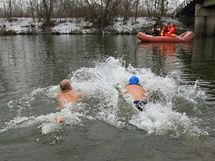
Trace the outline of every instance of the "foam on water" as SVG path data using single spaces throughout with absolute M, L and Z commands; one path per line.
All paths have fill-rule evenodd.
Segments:
M 48 115 L 42 115 L 35 117 L 36 116 L 27 117 L 23 116 L 23 117 L 18 116 L 11 120 L 5 123 L 6 125 L 6 127 L 0 130 L 1 133 L 10 129 L 17 128 L 23 128 L 28 127 L 34 125 L 38 125 L 38 126 L 41 130 L 42 134 L 46 134 L 52 132 L 53 132 L 59 129 L 59 125 L 58 125 L 54 123 L 54 119 L 56 116 L 60 116 L 64 118 L 64 122 L 65 124 L 74 125 L 80 124 L 82 120 L 82 118 L 86 118 L 82 112 L 77 111 L 77 109 L 81 110 L 82 109 L 78 107 L 82 107 L 83 105 L 82 103 L 75 105 L 69 105 L 67 106 L 59 112 L 47 114 Z
M 188 117 L 185 112 L 179 113 L 174 104 L 174 98 L 181 98 L 193 104 L 194 107 L 200 98 L 201 99 L 205 97 L 205 93 L 198 89 L 198 81 L 193 85 L 184 85 L 180 84 L 179 78 L 175 79 L 171 74 L 165 77 L 155 75 L 151 70 L 142 68 L 138 70 L 130 65 L 126 68 L 125 63 L 122 59 L 117 59 L 110 57 L 103 61 L 95 63 L 95 67 L 89 68 L 82 68 L 74 72 L 71 79 L 73 87 L 77 90 L 81 90 L 84 94 L 81 103 L 74 105 L 69 105 L 59 112 L 46 115 L 34 116 L 29 117 L 23 116 L 21 112 L 13 119 L 5 124 L 7 126 L 0 131 L 2 132 L 12 128 L 30 126 L 36 123 L 41 130 L 42 134 L 46 134 L 61 128 L 53 123 L 53 119 L 56 115 L 60 115 L 65 119 L 65 123 L 71 125 L 80 125 L 84 123 L 84 121 L 95 119 L 104 121 L 112 126 L 121 127 L 135 127 L 144 130 L 149 134 L 153 133 L 161 135 L 162 134 L 172 133 L 179 135 L 186 133 L 191 134 L 207 134 L 207 132 L 202 129 L 198 128 L 198 123 L 197 118 Z M 135 73 L 139 78 L 147 93 L 149 102 L 146 106 L 147 112 L 134 112 L 132 101 L 124 92 L 124 88 L 128 81 L 129 77 Z M 58 85 L 40 89 L 33 91 L 30 95 L 22 97 L 21 99 L 27 100 L 27 103 L 18 108 L 23 110 L 26 104 L 31 107 L 30 101 L 37 99 L 38 95 L 45 95 L 47 100 L 55 98 L 59 89 Z M 16 100 L 13 100 L 8 103 L 9 108 L 16 108 Z M 174 73 L 173 75 L 178 75 Z

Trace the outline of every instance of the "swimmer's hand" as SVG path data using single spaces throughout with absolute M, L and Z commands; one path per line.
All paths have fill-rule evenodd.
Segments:
M 63 123 L 64 121 L 62 117 L 60 116 L 56 116 L 54 119 L 54 123 L 58 124 L 58 125 Z
M 56 110 L 60 110 L 64 108 L 62 107 L 57 106 Z
M 80 97 L 84 95 L 83 91 L 77 91 L 79 92 L 75 92 L 75 95 L 79 97 Z
M 61 102 L 58 98 L 57 101 L 57 108 L 55 109 L 59 110 L 63 109 L 63 105 L 62 100 Z

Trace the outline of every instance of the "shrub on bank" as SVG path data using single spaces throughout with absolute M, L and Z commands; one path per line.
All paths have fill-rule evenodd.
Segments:
M 102 29 L 95 28 L 91 22 L 84 18 L 66 18 L 62 19 L 59 21 L 56 19 L 51 20 L 52 24 L 53 25 L 47 27 L 40 19 L 35 19 L 35 21 L 34 21 L 30 18 L 18 18 L 14 19 L 11 21 L 9 21 L 5 19 L 0 19 L 0 34 L 3 35 L 26 34 L 138 34 L 136 33 L 140 31 L 151 34 L 150 33 L 151 29 L 154 23 L 156 22 L 155 19 L 146 17 L 140 17 L 136 20 L 132 17 L 129 18 L 126 22 L 120 17 L 119 17 L 114 20 L 113 24 L 110 25 Z M 164 18 L 162 23 L 169 22 L 173 22 L 177 25 L 178 31 L 182 32 L 187 29 L 183 30 L 182 26 L 183 26 L 179 21 L 168 18 Z

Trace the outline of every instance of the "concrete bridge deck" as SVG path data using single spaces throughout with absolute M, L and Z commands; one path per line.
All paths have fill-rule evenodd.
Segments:
M 210 7 L 215 6 L 215 0 L 204 0 L 203 5 L 203 7 Z
M 185 14 L 189 11 L 191 11 L 196 12 L 194 11 L 195 9 L 195 4 L 200 3 L 198 4 L 202 4 L 202 7 L 207 8 L 211 7 L 215 7 L 215 0 L 184 0 L 179 6 L 172 14 L 174 17 L 177 17 L 181 15 L 181 14 Z
M 173 17 L 187 17 L 186 20 L 194 18 L 193 19 L 195 32 L 200 35 L 215 35 L 215 0 L 184 0 L 182 4 L 172 13 Z

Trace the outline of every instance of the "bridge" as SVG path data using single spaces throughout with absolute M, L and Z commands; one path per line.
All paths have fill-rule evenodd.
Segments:
M 187 22 L 188 22 L 193 20 L 194 28 L 195 32 L 200 35 L 215 35 L 215 0 L 184 0 L 179 6 L 172 14 L 173 17 L 177 17 L 182 18 Z

